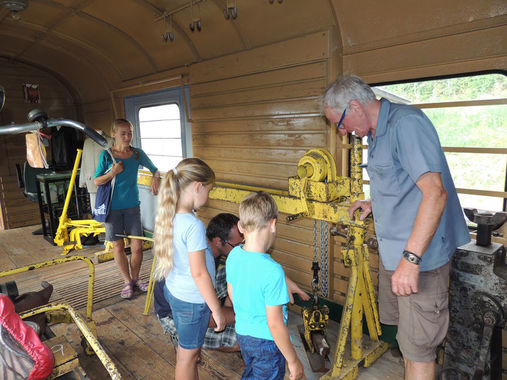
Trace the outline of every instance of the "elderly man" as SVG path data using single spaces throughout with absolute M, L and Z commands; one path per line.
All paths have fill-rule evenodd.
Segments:
M 362 221 L 372 211 L 381 259 L 379 266 L 379 308 L 380 318 L 383 323 L 398 325 L 397 339 L 405 362 L 405 379 L 435 379 L 435 349 L 443 340 L 446 334 L 449 320 L 448 303 L 448 288 L 450 260 L 457 246 L 467 243 L 470 239 L 454 184 L 434 126 L 421 110 L 411 106 L 396 104 L 385 99 L 377 100 L 371 88 L 358 77 L 350 75 L 341 78 L 328 87 L 322 98 L 322 107 L 325 115 L 342 136 L 349 133 L 368 138 L 368 155 L 367 170 L 370 178 L 371 200 L 353 202 L 349 211 L 352 219 L 356 209 L 362 210 L 359 217 Z
M 234 247 L 243 243 L 243 237 L 237 227 L 238 219 L 235 215 L 227 213 L 221 213 L 212 218 L 209 223 L 206 231 L 207 239 L 214 257 L 216 266 L 216 288 L 217 298 L 221 301 L 226 317 L 227 326 L 224 331 L 216 333 L 214 330 L 215 325 L 211 317 L 210 324 L 207 330 L 203 347 L 207 349 L 215 349 L 228 352 L 235 351 L 240 351 L 236 336 L 234 325 L 234 314 L 231 303 L 227 295 L 227 286 L 225 272 L 225 264 L 227 256 Z M 163 289 L 164 285 L 164 281 L 160 281 L 155 284 L 154 293 L 155 309 L 160 322 L 165 332 L 169 333 L 175 346 L 178 345 L 177 335 L 172 316 L 170 307 L 165 299 Z M 289 290 L 291 303 L 295 302 L 291 293 L 296 293 L 304 300 L 308 300 L 309 296 L 292 281 L 286 277 L 287 286 Z

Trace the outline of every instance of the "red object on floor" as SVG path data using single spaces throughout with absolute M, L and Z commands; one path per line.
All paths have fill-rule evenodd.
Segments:
M 54 366 L 54 359 L 53 354 L 50 348 L 43 344 L 34 329 L 27 325 L 23 321 L 15 311 L 14 305 L 7 295 L 0 294 L 0 323 L 25 350 L 34 362 L 34 366 L 30 373 L 28 379 L 33 380 L 46 379 L 50 374 Z

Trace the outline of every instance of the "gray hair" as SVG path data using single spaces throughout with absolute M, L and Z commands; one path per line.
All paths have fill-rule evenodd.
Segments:
M 370 86 L 357 76 L 353 75 L 345 75 L 328 86 L 321 98 L 321 109 L 328 107 L 338 112 L 344 110 L 348 105 L 350 101 L 354 100 L 358 101 L 361 105 L 366 105 L 376 100 L 376 96 Z

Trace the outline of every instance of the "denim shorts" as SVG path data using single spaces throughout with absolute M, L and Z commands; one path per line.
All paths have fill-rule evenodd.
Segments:
M 193 349 L 202 347 L 209 322 L 211 312 L 206 303 L 197 304 L 183 301 L 173 296 L 165 285 L 164 287 L 164 295 L 171 307 L 174 322 L 178 336 L 180 346 L 185 349 Z
M 105 241 L 115 241 L 123 239 L 115 235 L 119 234 L 123 234 L 137 236 L 143 236 L 140 211 L 140 207 L 138 206 L 132 208 L 117 210 L 110 210 L 105 223 L 106 233 Z
M 241 349 L 241 353 L 245 364 L 245 369 L 241 379 L 250 380 L 259 379 L 268 380 L 283 379 L 285 374 L 285 368 L 286 360 L 276 345 L 274 341 L 237 334 L 238 343 Z

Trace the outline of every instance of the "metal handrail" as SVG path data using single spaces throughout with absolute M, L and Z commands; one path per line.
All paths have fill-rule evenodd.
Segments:
M 59 126 L 66 126 L 74 128 L 84 133 L 85 134 L 98 144 L 105 148 L 108 146 L 107 140 L 96 131 L 82 123 L 68 119 L 49 119 L 45 120 L 39 120 L 23 124 L 14 124 L 0 126 L 0 135 L 13 134 L 19 134 L 27 132 L 39 130 L 46 127 L 49 128 Z
M 93 262 L 88 258 L 83 256 L 75 255 L 73 256 L 63 257 L 32 264 L 4 271 L 0 271 L 0 277 L 4 277 L 29 271 L 36 269 L 62 264 L 68 262 L 81 260 L 87 263 L 89 269 L 88 280 L 88 288 L 87 307 L 86 318 L 89 323 L 93 323 L 92 315 L 93 301 L 93 294 L 95 274 L 95 268 Z
M 66 311 L 70 316 L 81 332 L 88 343 L 102 363 L 112 379 L 118 380 L 121 379 L 120 373 L 114 363 L 106 352 L 80 315 L 68 304 L 48 304 L 20 313 L 20 318 L 26 318 L 49 311 L 62 310 Z

